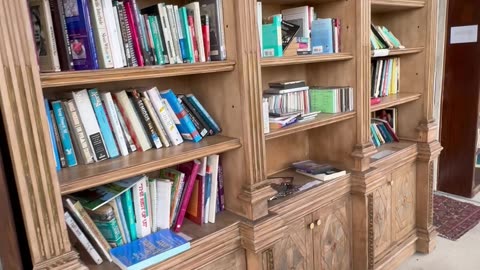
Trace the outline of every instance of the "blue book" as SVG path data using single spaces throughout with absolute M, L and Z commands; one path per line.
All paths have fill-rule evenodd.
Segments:
M 215 135 L 216 134 L 221 132 L 221 128 L 219 126 L 213 119 L 205 109 L 202 105 L 193 94 L 188 94 L 190 95 L 186 95 L 191 104 L 192 102 L 193 107 L 200 115 L 203 119 L 213 131 Z
M 160 93 L 163 98 L 167 101 L 179 120 L 179 123 L 176 125 L 180 133 L 185 140 L 190 140 L 195 142 L 199 142 L 202 138 L 202 137 L 196 129 L 190 117 L 178 100 L 176 96 L 172 90 L 167 90 Z
M 120 220 L 118 221 L 122 227 L 123 230 L 125 235 L 124 243 L 130 243 L 131 241 L 130 235 L 127 223 L 126 224 L 125 214 L 123 210 L 122 204 L 121 201 L 121 197 L 117 197 L 116 199 L 115 197 L 115 203 L 117 207 L 119 214 Z
M 62 106 L 61 101 L 53 101 L 52 106 L 59 133 L 60 137 L 64 150 L 66 162 L 68 167 L 72 167 L 77 165 L 77 161 L 70 134 L 68 128 L 65 115 Z
M 182 7 L 180 8 L 179 9 L 179 14 L 181 26 L 183 37 L 183 43 L 185 44 L 180 43 L 181 46 L 183 46 L 182 52 L 182 56 L 183 56 L 183 52 L 185 49 L 185 57 L 182 59 L 188 59 L 188 62 L 193 63 L 195 62 L 192 40 L 191 34 L 189 29 L 188 20 L 187 10 L 186 7 Z
M 129 189 L 121 195 L 122 208 L 123 208 L 125 218 L 130 236 L 131 241 L 137 240 L 136 227 L 134 209 L 132 196 L 131 189 Z
M 375 146 L 378 147 L 381 145 L 380 141 L 377 136 L 377 134 L 374 127 L 374 124 L 372 124 L 370 125 L 372 140 Z
M 331 17 L 326 19 L 317 19 L 312 22 L 311 31 L 311 40 L 312 54 L 333 53 L 333 27 L 332 22 L 333 24 Z
M 94 39 L 93 30 L 91 23 L 88 5 L 93 3 L 91 1 L 83 0 L 70 0 L 68 1 L 63 1 L 64 5 L 64 11 L 65 19 L 69 42 L 68 44 L 71 48 L 74 65 L 74 69 L 79 70 L 98 69 L 99 67 L 96 49 Z
M 168 229 L 164 229 L 137 240 L 125 245 L 111 249 L 110 251 L 114 263 L 116 264 L 122 269 L 132 270 L 143 269 L 159 263 L 178 254 L 190 249 L 190 243 L 183 238 L 174 233 Z
M 99 125 L 102 136 L 105 142 L 106 147 L 110 158 L 114 158 L 119 156 L 119 151 L 116 145 L 116 143 L 108 120 L 99 94 L 97 89 L 96 88 L 88 90 L 89 97 Z
M 209 202 L 211 193 L 212 177 L 212 173 L 210 172 L 206 172 L 205 177 L 205 190 L 204 203 L 203 208 L 204 206 L 204 213 L 205 217 L 204 223 L 208 223 L 208 218 L 209 212 L 208 214 L 209 206 L 208 204 Z M 210 202 L 210 203 L 214 203 L 212 202 Z
M 58 151 L 57 145 L 55 140 L 54 129 L 52 120 L 50 112 L 50 108 L 49 103 L 47 99 L 44 99 L 44 101 L 46 112 L 49 128 L 50 136 L 53 152 L 55 159 L 56 165 L 56 169 L 57 171 L 61 170 L 61 165 L 59 156 Z

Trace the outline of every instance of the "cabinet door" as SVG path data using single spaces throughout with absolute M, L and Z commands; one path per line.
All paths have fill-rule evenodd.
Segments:
M 312 218 L 311 214 L 296 220 L 288 224 L 287 234 L 283 239 L 276 243 L 271 251 L 273 259 L 263 263 L 270 266 L 266 269 L 285 270 L 308 270 L 312 269 L 312 231 L 310 228 Z
M 199 270 L 245 270 L 247 269 L 246 265 L 246 261 L 245 252 L 243 249 L 235 251 L 235 252 L 220 258 L 209 264 L 198 269 Z
M 335 202 L 326 207 L 319 210 L 314 214 L 314 223 L 317 227 L 313 230 L 314 260 L 314 270 L 347 270 L 351 269 L 351 207 L 350 199 L 346 198 Z
M 416 202 L 416 167 L 414 163 L 405 166 L 393 172 L 391 177 L 392 181 L 391 183 L 392 187 L 392 219 L 393 224 L 392 231 L 392 241 L 399 241 L 415 228 Z
M 381 186 L 375 190 L 372 194 L 373 206 L 373 220 L 372 224 L 373 228 L 374 254 L 375 257 L 379 255 L 389 248 L 392 241 L 392 216 L 391 209 L 392 201 L 391 194 L 392 196 L 390 181 L 390 175 L 388 178 L 389 184 L 386 183 Z

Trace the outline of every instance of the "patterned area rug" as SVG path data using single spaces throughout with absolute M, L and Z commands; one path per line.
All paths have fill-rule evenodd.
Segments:
M 434 223 L 441 237 L 456 241 L 458 239 L 467 232 L 478 224 L 480 220 L 480 207 L 469 203 L 463 202 L 447 197 L 434 194 Z

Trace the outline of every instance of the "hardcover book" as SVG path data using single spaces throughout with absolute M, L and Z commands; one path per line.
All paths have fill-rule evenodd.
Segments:
M 281 23 L 282 19 L 280 15 L 274 15 L 272 21 L 272 23 L 268 24 L 264 24 L 262 27 L 263 53 L 263 57 L 279 57 L 283 56 L 282 38 L 282 34 Z
M 210 57 L 211 61 L 221 61 L 226 60 L 226 55 L 227 55 L 225 43 L 224 27 L 223 10 L 223 0 L 199 0 L 200 6 L 201 15 L 207 15 L 209 20 L 209 25 L 210 53 Z
M 111 247 L 115 247 L 119 246 L 123 244 L 122 236 L 120 231 L 119 224 L 115 216 L 114 210 L 112 206 L 108 204 L 106 204 L 96 210 L 88 213 L 97 227 Z
M 52 19 L 57 49 L 58 55 L 60 62 L 60 66 L 62 71 L 69 71 L 74 70 L 74 65 L 72 55 L 72 50 L 70 46 L 67 28 L 65 18 L 65 13 L 62 0 L 49 0 L 50 4 L 50 8 Z
M 333 34 L 332 19 L 328 18 L 326 19 L 317 19 L 312 22 L 312 54 L 330 53 L 334 53 Z
M 172 228 L 175 232 L 179 232 L 181 228 L 190 199 L 192 192 L 194 184 L 198 171 L 200 165 L 200 161 L 196 160 L 179 165 L 179 171 L 184 172 L 186 180 L 185 185 L 180 201 L 180 206 L 178 214 L 175 220 Z

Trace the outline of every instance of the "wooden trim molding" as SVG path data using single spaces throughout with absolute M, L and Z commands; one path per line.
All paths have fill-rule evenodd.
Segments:
M 83 268 L 76 253 L 72 251 L 68 238 L 61 202 L 60 188 L 57 180 L 52 150 L 48 136 L 48 126 L 43 102 L 41 85 L 30 22 L 25 16 L 29 11 L 26 1 L 7 0 L 0 3 L 0 34 L 3 38 L 0 44 L 0 104 L 14 172 L 17 190 L 20 195 L 20 202 L 33 265 L 35 269 L 55 269 L 56 267 L 64 269 Z
M 375 259 L 374 257 L 375 253 L 374 246 L 374 215 L 373 210 L 374 212 L 373 205 L 373 194 L 369 194 L 367 198 L 368 198 L 368 268 L 369 270 L 373 270 L 374 268 Z

